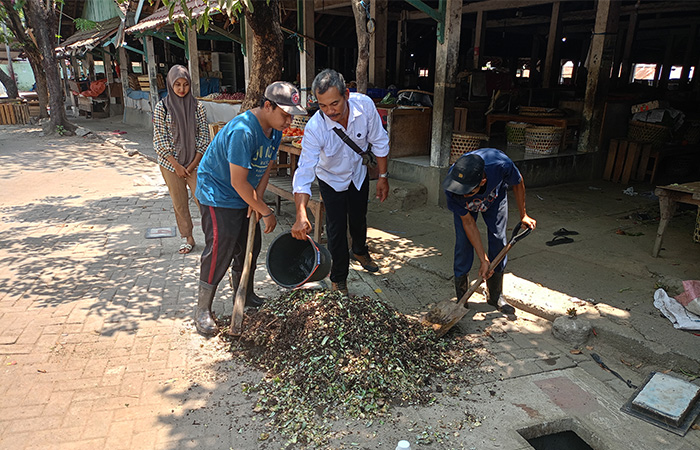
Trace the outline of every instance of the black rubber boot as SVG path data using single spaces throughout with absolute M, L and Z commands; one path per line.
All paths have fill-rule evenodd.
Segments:
M 499 301 L 501 298 L 503 287 L 503 281 L 504 273 L 494 272 L 492 276 L 486 281 L 488 293 L 487 303 L 505 314 L 515 314 L 515 308 L 507 303 L 505 300 Z
M 460 277 L 455 277 L 455 287 L 457 299 L 458 302 L 462 298 L 467 291 L 469 286 L 469 280 L 468 275 L 458 276 Z M 468 302 L 464 302 L 464 308 L 468 308 Z
M 208 337 L 211 336 L 216 335 L 219 331 L 211 312 L 211 308 L 216 290 L 216 286 L 211 285 L 200 280 L 199 286 L 198 301 L 194 311 L 194 320 L 197 331 L 201 334 Z
M 254 278 L 252 272 L 249 277 L 247 294 L 245 304 L 246 307 L 252 307 L 257 308 L 261 306 L 265 303 L 266 299 L 260 297 L 255 294 L 253 287 Z M 235 296 L 239 286 L 241 277 L 242 277 L 242 272 L 231 270 L 231 285 L 233 292 L 233 298 L 235 302 Z

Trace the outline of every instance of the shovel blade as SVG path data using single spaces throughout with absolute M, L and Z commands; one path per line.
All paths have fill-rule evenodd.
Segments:
M 468 309 L 461 305 L 450 300 L 444 300 L 422 316 L 421 321 L 425 326 L 432 328 L 438 337 L 443 336 L 468 313 Z

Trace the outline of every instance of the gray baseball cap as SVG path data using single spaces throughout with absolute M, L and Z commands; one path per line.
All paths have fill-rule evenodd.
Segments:
M 306 115 L 307 113 L 306 109 L 300 105 L 300 95 L 298 90 L 295 86 L 288 82 L 279 81 L 271 84 L 265 89 L 264 97 L 269 100 L 275 103 L 286 112 L 292 115 Z

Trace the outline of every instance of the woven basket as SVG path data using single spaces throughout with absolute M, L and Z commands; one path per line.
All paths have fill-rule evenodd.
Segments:
M 558 153 L 560 146 L 564 129 L 563 128 L 547 126 L 527 126 L 525 132 L 525 153 L 533 154 L 546 155 L 554 154 Z
M 481 141 L 489 140 L 486 135 L 475 133 L 465 133 L 461 134 L 453 134 L 452 137 L 449 164 L 454 164 L 464 153 L 468 153 L 481 147 Z
M 558 109 L 554 108 L 535 107 L 523 106 L 519 106 L 519 113 L 524 116 L 539 117 L 562 117 L 566 114 L 564 112 Z
M 525 141 L 525 130 L 528 124 L 519 122 L 511 122 L 513 121 L 507 123 L 505 128 L 507 143 L 507 145 L 524 145 Z
M 687 127 L 685 130 L 683 138 L 688 144 L 694 145 L 700 143 L 700 122 L 692 120 L 693 121 L 688 121 Z
M 629 121 L 628 133 L 627 137 L 632 140 L 651 143 L 654 148 L 662 147 L 661 146 L 670 140 L 671 136 L 669 127 L 651 123 L 636 121 Z
M 295 115 L 291 124 L 290 127 L 304 129 L 311 116 L 305 115 L 307 116 L 301 115 Z

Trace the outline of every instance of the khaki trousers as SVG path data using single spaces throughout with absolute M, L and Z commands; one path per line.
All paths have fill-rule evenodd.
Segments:
M 170 194 L 176 218 L 177 225 L 181 236 L 185 238 L 192 236 L 193 226 L 188 202 L 189 198 L 187 189 L 188 185 L 198 209 L 200 205 L 194 196 L 196 189 L 196 182 L 197 176 L 196 171 L 184 179 L 179 177 L 174 173 L 163 167 L 159 166 L 164 179 Z

